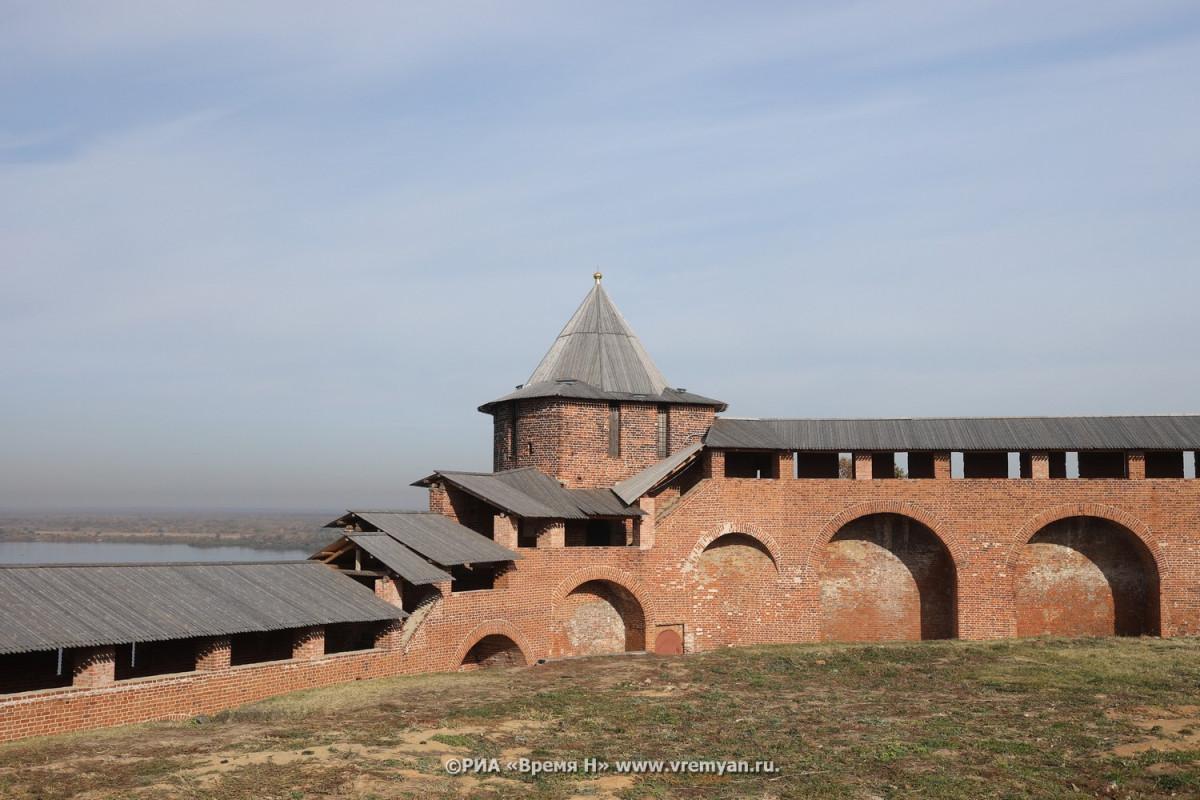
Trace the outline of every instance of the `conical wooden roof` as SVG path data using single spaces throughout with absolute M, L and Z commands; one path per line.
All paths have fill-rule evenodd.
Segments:
M 532 384 L 569 380 L 581 381 L 605 392 L 658 395 L 668 387 L 666 380 L 598 280 L 526 383 Z

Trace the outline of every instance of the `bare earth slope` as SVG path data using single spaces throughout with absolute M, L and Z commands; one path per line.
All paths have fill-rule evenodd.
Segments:
M 908 645 L 809 645 L 750 648 L 671 658 L 632 655 L 563 661 L 522 669 L 388 679 L 284 696 L 201 720 L 147 725 L 0 745 L 0 791 L 5 797 L 82 798 L 543 797 L 777 797 L 781 798 L 1142 797 L 1196 796 L 1200 783 L 1200 640 L 1180 639 L 1023 640 L 983 643 L 945 642 Z M 621 774 L 617 762 L 631 759 L 672 760 L 771 760 L 778 772 L 751 774 L 672 772 Z M 522 759 L 576 762 L 578 771 L 536 775 L 506 768 Z M 448 776 L 447 759 L 495 759 L 500 771 Z M 606 771 L 582 772 L 587 758 L 609 763 Z

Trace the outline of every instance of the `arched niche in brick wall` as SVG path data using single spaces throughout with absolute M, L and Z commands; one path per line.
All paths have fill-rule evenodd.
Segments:
M 1043 526 L 1018 551 L 1014 577 L 1014 600 L 1017 636 L 1048 635 L 1068 636 L 1153 635 L 1160 634 L 1160 575 L 1151 551 L 1133 531 L 1112 519 L 1081 515 L 1058 519 Z
M 463 657 L 460 664 L 460 670 L 484 669 L 526 666 L 527 660 L 520 647 L 510 638 L 502 634 L 489 634 L 478 640 Z
M 754 644 L 763 641 L 762 628 L 766 625 L 764 597 L 776 586 L 778 575 L 776 560 L 766 545 L 754 536 L 738 532 L 730 532 L 717 537 L 708 543 L 695 559 L 690 573 L 693 581 L 692 628 L 695 634 L 697 650 L 705 650 L 719 647 Z
M 567 593 L 555 606 L 553 647 L 555 655 L 564 656 L 596 655 L 644 650 L 646 646 L 646 616 L 641 604 L 629 589 L 611 580 L 594 579 L 583 582 Z
M 957 570 L 949 549 L 937 534 L 923 522 L 897 513 L 877 513 L 855 518 L 841 526 L 823 548 L 818 570 L 822 635 L 825 640 L 852 641 L 913 640 L 954 638 L 957 634 Z
M 528 664 L 533 655 L 527 640 L 519 630 L 505 620 L 489 620 L 478 625 L 465 637 L 454 656 L 450 668 L 455 669 L 474 669 L 513 666 L 524 666 Z

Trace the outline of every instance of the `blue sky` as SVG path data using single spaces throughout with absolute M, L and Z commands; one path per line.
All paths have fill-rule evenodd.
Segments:
M 0 14 L 0 508 L 127 507 L 419 507 L 424 493 L 406 486 L 435 468 L 490 469 L 490 420 L 474 408 L 524 382 L 601 269 L 610 292 L 671 383 L 727 401 L 734 416 L 900 416 L 1200 412 L 1200 9 L 1192 2 L 922 2 L 700 3 L 129 3 L 5 2 Z

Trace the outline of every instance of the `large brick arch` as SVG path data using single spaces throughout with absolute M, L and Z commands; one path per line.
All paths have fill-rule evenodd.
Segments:
M 1007 591 L 1019 612 L 1020 566 L 1023 553 L 1032 540 L 1054 523 L 1073 518 L 1098 519 L 1116 524 L 1141 547 L 1141 557 L 1150 559 L 1147 567 L 1153 572 L 1146 577 L 1152 582 L 1152 604 L 1145 613 L 1152 615 L 1155 621 L 1149 629 L 1160 636 L 1171 630 L 1170 605 L 1163 600 L 1163 587 L 1171 570 L 1167 556 L 1159 538 L 1141 519 L 1120 508 L 1098 503 L 1069 503 L 1048 508 L 1031 518 L 1019 528 L 1010 546 L 1006 561 Z M 1012 636 L 1020 632 L 1019 613 L 1013 623 Z M 1117 634 L 1121 633 L 1119 624 Z
M 506 620 L 497 619 L 483 622 L 476 626 L 465 638 L 455 654 L 450 669 L 458 669 L 469 652 L 480 640 L 491 635 L 499 635 L 504 636 L 513 641 L 524 657 L 528 665 L 532 663 L 537 659 L 532 658 L 532 650 L 526 638 L 522 632 Z
M 575 655 L 594 655 L 646 649 L 648 636 L 654 625 L 654 606 L 644 585 L 628 572 L 608 566 L 593 566 L 579 570 L 558 584 L 552 595 L 550 609 L 550 656 Z M 584 605 L 573 608 L 572 599 Z
M 656 618 L 653 612 L 653 603 L 644 585 L 631 574 L 621 569 L 605 566 L 593 566 L 578 570 L 558 584 L 551 598 L 551 617 L 555 618 L 559 608 L 569 594 L 583 584 L 592 581 L 604 581 L 612 583 L 629 592 L 639 602 L 647 627 L 652 624 L 651 620 Z
M 830 641 L 914 640 L 954 638 L 958 635 L 958 578 L 964 558 L 957 538 L 947 535 L 945 524 L 921 506 L 895 501 L 874 501 L 852 505 L 831 518 L 813 541 L 805 563 L 817 606 L 820 636 Z
M 766 549 L 778 573 L 782 571 L 782 550 L 776 540 L 758 525 L 742 522 L 726 522 L 706 532 L 699 538 L 683 564 L 682 572 L 686 573 L 693 570 L 706 549 L 719 538 L 732 534 L 739 534 L 755 540 Z
M 787 614 L 781 611 L 787 604 L 785 583 L 781 578 L 782 549 L 774 538 L 759 526 L 744 522 L 725 522 L 703 532 L 682 565 L 681 574 L 688 593 L 686 621 L 689 646 L 697 650 L 762 643 L 779 639 Z
M 863 517 L 879 514 L 893 514 L 910 518 L 924 525 L 938 538 L 949 553 L 956 571 L 960 573 L 966 564 L 966 558 L 961 543 L 946 523 L 924 508 L 912 503 L 889 500 L 878 500 L 854 504 L 844 509 L 828 521 L 822 528 L 820 533 L 811 543 L 798 576 L 798 582 L 807 577 L 813 579 L 818 577 L 826 546 L 845 525 Z
M 1148 526 L 1138 518 L 1119 508 L 1096 503 L 1074 503 L 1052 507 L 1041 512 L 1026 522 L 1018 531 L 1007 558 L 1007 573 L 1011 575 L 1019 559 L 1021 550 L 1037 533 L 1051 523 L 1071 517 L 1097 517 L 1119 524 L 1136 537 L 1147 550 L 1160 579 L 1171 572 L 1159 539 Z

